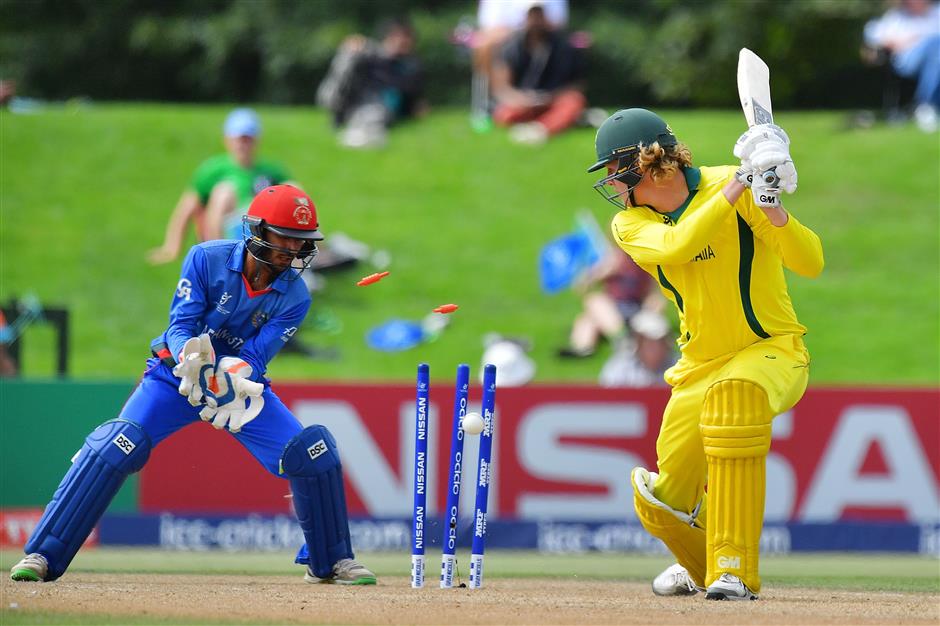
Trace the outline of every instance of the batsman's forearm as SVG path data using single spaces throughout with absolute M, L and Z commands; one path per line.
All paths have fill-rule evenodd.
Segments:
M 822 271 L 825 263 L 823 251 L 820 239 L 813 231 L 803 225 L 790 214 L 788 220 L 784 226 L 773 229 L 777 240 L 777 246 L 785 266 L 800 275 L 811 278 L 817 277 Z
M 776 227 L 784 227 L 788 222 L 789 216 L 785 209 L 782 207 L 761 207 L 771 224 Z
M 736 179 L 732 178 L 722 189 L 722 193 L 731 205 L 734 205 L 741 196 L 747 189 L 747 187 Z

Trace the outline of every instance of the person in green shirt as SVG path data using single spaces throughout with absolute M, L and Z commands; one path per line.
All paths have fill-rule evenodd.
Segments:
M 225 120 L 223 131 L 226 153 L 214 156 L 203 162 L 194 173 L 190 186 L 184 191 L 168 222 L 163 244 L 149 252 L 148 259 L 153 265 L 174 261 L 179 255 L 188 225 L 193 221 L 198 241 L 241 237 L 241 218 L 254 196 L 266 187 L 289 182 L 287 171 L 279 164 L 256 156 L 261 130 L 260 120 L 252 109 L 240 108 L 232 111 Z

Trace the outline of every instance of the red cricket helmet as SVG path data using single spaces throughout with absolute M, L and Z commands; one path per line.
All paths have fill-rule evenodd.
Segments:
M 256 195 L 251 204 L 247 214 L 248 218 L 256 218 L 271 231 L 282 236 L 310 240 L 322 240 L 323 236 L 319 233 L 316 208 L 313 202 L 305 192 L 291 185 L 282 184 L 268 187 Z
M 279 236 L 305 240 L 304 246 L 296 253 L 296 261 L 301 262 L 292 264 L 293 269 L 303 270 L 309 265 L 317 251 L 316 242 L 325 239 L 318 229 L 317 209 L 307 194 L 294 186 L 283 184 L 268 187 L 259 192 L 252 201 L 247 214 L 243 219 L 245 244 L 250 254 L 259 261 L 279 270 L 285 269 L 270 262 L 268 250 L 281 253 L 294 254 L 291 250 L 277 246 L 268 241 L 264 235 L 267 230 Z

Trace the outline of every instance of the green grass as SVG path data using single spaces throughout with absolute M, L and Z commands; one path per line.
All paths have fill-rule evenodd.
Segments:
M 269 372 L 277 380 L 407 380 L 420 360 L 430 361 L 436 378 L 448 376 L 457 362 L 479 362 L 482 335 L 490 330 L 533 339 L 538 381 L 594 381 L 602 360 L 571 362 L 553 358 L 580 304 L 572 292 L 549 296 L 539 292 L 536 259 L 542 244 L 570 229 L 576 210 L 587 207 L 605 225 L 613 211 L 591 188 L 592 130 L 573 130 L 538 150 L 510 144 L 503 130 L 474 135 L 463 110 L 438 110 L 422 121 L 395 129 L 386 150 L 362 154 L 337 147 L 324 114 L 312 108 L 261 108 L 265 131 L 261 153 L 284 162 L 316 200 L 325 234 L 341 231 L 392 253 L 391 277 L 375 286 L 358 289 L 353 283 L 371 267 L 329 275 L 326 292 L 318 297 L 302 335 L 305 341 L 341 350 L 339 362 L 317 362 L 286 354 L 276 359 Z M 196 165 L 219 148 L 224 106 L 96 104 L 85 108 L 51 108 L 34 116 L 0 112 L 0 300 L 32 293 L 48 304 L 67 306 L 72 313 L 71 375 L 87 379 L 131 379 L 139 373 L 151 339 L 162 331 L 179 264 L 151 267 L 145 261 L 146 251 L 161 241 L 165 221 Z M 823 238 L 828 266 L 821 279 L 813 281 L 790 275 L 791 294 L 802 321 L 808 326 L 814 383 L 937 383 L 940 379 L 940 176 L 940 143 L 910 127 L 878 127 L 860 132 L 841 129 L 842 113 L 782 113 L 777 117 L 791 135 L 802 186 L 787 206 Z M 675 130 L 692 148 L 698 164 L 731 163 L 731 148 L 743 125 L 740 111 L 663 111 Z M 365 346 L 365 331 L 390 318 L 419 319 L 445 301 L 461 305 L 441 339 L 401 354 L 376 353 Z M 24 375 L 52 374 L 53 333 L 37 325 L 25 337 Z
M 807 586 L 828 589 L 940 593 L 940 560 L 917 555 L 885 554 L 812 553 L 781 556 L 766 556 L 761 559 L 761 575 L 766 585 Z M 99 548 L 79 552 L 69 572 L 158 574 L 292 576 L 302 575 L 302 568 L 293 564 L 293 555 L 286 553 L 221 552 L 199 553 L 199 558 L 194 558 L 194 553 L 145 549 Z M 665 556 L 599 553 L 551 555 L 527 551 L 495 551 L 487 553 L 487 578 L 573 578 L 589 580 L 649 581 L 672 562 Z M 380 577 L 408 576 L 410 562 L 407 553 L 361 553 L 358 558 Z M 22 556 L 19 551 L 0 551 L 0 569 L 6 571 Z M 465 555 L 460 554 L 463 576 L 467 576 Z

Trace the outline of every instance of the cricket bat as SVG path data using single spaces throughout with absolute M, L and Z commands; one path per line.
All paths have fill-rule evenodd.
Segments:
M 743 111 L 749 127 L 759 124 L 773 123 L 773 118 L 770 94 L 770 74 L 769 69 L 765 62 L 752 51 L 743 47 L 740 51 L 737 72 L 737 85 Z
M 773 117 L 770 93 L 770 73 L 767 64 L 757 55 L 746 47 L 740 50 L 737 71 L 737 85 L 743 111 L 749 127 L 759 124 L 773 124 Z M 767 183 L 772 184 L 776 183 L 777 175 L 772 170 L 763 173 L 762 177 Z

